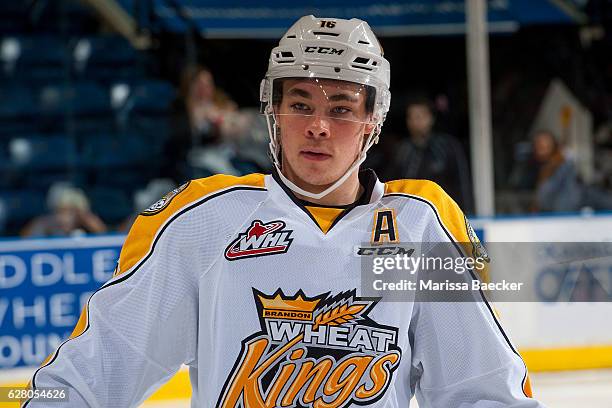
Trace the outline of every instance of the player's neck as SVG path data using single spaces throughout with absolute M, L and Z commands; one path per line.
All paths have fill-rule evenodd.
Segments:
M 320 199 L 316 199 L 293 192 L 295 196 L 300 199 L 311 203 L 326 206 L 343 206 L 353 204 L 360 197 L 364 190 L 359 181 L 358 171 L 354 171 L 345 182 L 328 194 Z M 316 193 L 326 190 L 330 185 L 320 186 L 312 185 L 303 182 L 285 174 L 286 177 L 301 188 L 310 192 Z

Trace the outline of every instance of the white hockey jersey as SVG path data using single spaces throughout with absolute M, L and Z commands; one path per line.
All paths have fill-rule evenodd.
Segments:
M 70 402 L 64 405 L 56 402 L 48 406 L 132 407 L 141 403 L 184 364 L 189 365 L 193 407 L 295 407 L 334 408 L 364 406 L 393 408 L 406 408 L 415 393 L 420 407 L 541 407 L 532 397 L 524 363 L 504 333 L 486 301 L 458 303 L 385 302 L 361 296 L 361 261 L 358 252 L 363 243 L 404 241 L 469 242 L 473 232 L 456 204 L 433 182 L 405 179 L 382 184 L 370 170 L 359 174 L 366 191 L 358 203 L 345 207 L 331 208 L 301 203 L 273 175 L 254 174 L 242 177 L 220 175 L 189 182 L 164 197 L 138 217 L 124 244 L 115 277 L 92 295 L 70 339 L 62 344 L 34 374 L 31 387 L 70 386 Z M 375 231 L 376 216 L 389 214 L 384 231 Z M 44 406 L 41 402 L 28 401 L 26 407 Z

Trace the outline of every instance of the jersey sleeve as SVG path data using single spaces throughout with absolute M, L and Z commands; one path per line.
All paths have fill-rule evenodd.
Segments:
M 496 320 L 488 305 L 484 302 L 422 302 L 415 305 L 409 336 L 413 350 L 412 363 L 413 390 L 421 408 L 436 407 L 456 408 L 499 407 L 543 407 L 540 403 L 531 397 L 526 368 L 520 356 L 515 350 Z
M 474 291 L 469 295 L 455 302 L 443 301 L 424 301 L 415 304 L 409 331 L 413 349 L 412 365 L 415 373 L 415 393 L 421 408 L 444 406 L 448 408 L 511 407 L 523 408 L 542 407 L 540 403 L 532 398 L 527 369 L 520 355 L 503 329 L 483 291 Z M 451 245 L 443 246 L 445 253 L 453 257 L 473 257 L 486 261 L 483 268 L 460 274 L 458 282 L 463 281 L 469 288 L 473 279 L 489 281 L 488 255 L 467 219 L 456 203 L 438 185 L 432 185 L 428 199 L 435 214 L 431 219 L 431 227 L 424 241 L 447 242 Z
M 196 268 L 189 264 L 188 254 L 191 250 L 180 237 L 182 228 L 179 222 L 170 223 L 171 209 L 161 208 L 162 212 L 146 211 L 135 222 L 122 249 L 118 267 L 113 278 L 91 296 L 70 339 L 63 343 L 36 372 L 30 384 L 32 388 L 47 387 L 68 387 L 68 407 L 126 407 L 137 406 L 159 386 L 173 376 L 182 364 L 194 363 L 196 354 L 198 301 Z M 41 407 L 47 405 L 36 401 L 26 401 L 24 407 Z
M 438 407 L 453 408 L 530 407 L 543 407 L 540 403 L 531 397 L 531 390 L 525 364 L 495 315 L 483 292 L 475 291 L 472 298 L 461 297 L 461 301 L 425 301 L 415 302 L 409 329 L 409 338 L 412 349 L 410 384 L 421 408 Z M 421 180 L 407 180 L 388 183 L 386 192 L 405 194 L 426 205 L 431 216 L 422 242 L 443 242 L 451 245 L 443 245 L 443 252 L 455 257 L 472 257 L 486 260 L 484 268 L 460 275 L 460 279 L 468 283 L 476 279 L 489 281 L 488 255 L 460 208 L 439 186 L 432 182 Z

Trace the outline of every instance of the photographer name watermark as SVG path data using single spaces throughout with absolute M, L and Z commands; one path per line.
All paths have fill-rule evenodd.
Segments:
M 378 279 L 373 281 L 372 286 L 375 291 L 441 291 L 439 292 L 449 291 L 520 291 L 526 283 L 522 282 L 509 282 L 504 280 L 500 282 L 483 282 L 477 279 L 473 279 L 469 282 L 453 282 L 449 280 L 442 282 L 435 281 L 431 279 L 425 280 L 412 281 L 404 279 L 397 282 L 388 282 Z

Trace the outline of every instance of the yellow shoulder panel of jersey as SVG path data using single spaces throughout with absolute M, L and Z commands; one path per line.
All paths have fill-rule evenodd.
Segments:
M 183 207 L 203 197 L 234 186 L 246 186 L 264 189 L 264 174 L 250 174 L 240 177 L 225 175 L 217 175 L 188 182 L 167 194 L 137 217 L 130 231 L 122 248 L 118 267 L 114 276 L 121 274 L 130 269 L 140 261 L 150 250 L 158 230 L 167 220 Z
M 428 180 L 396 180 L 385 183 L 385 194 L 400 193 L 419 197 L 431 203 L 435 208 L 444 226 L 450 233 L 456 242 L 469 242 L 469 238 L 467 233 L 466 222 L 462 211 L 453 199 L 436 183 Z
M 392 181 L 385 183 L 385 195 L 394 194 L 404 194 L 417 197 L 430 203 L 434 208 L 442 225 L 450 234 L 453 240 L 461 246 L 465 255 L 475 258 L 480 257 L 489 262 L 488 254 L 479 240 L 464 214 L 457 204 L 439 185 L 432 181 L 426 180 L 405 179 Z M 488 282 L 489 278 L 488 266 L 483 269 L 478 270 L 481 280 Z

